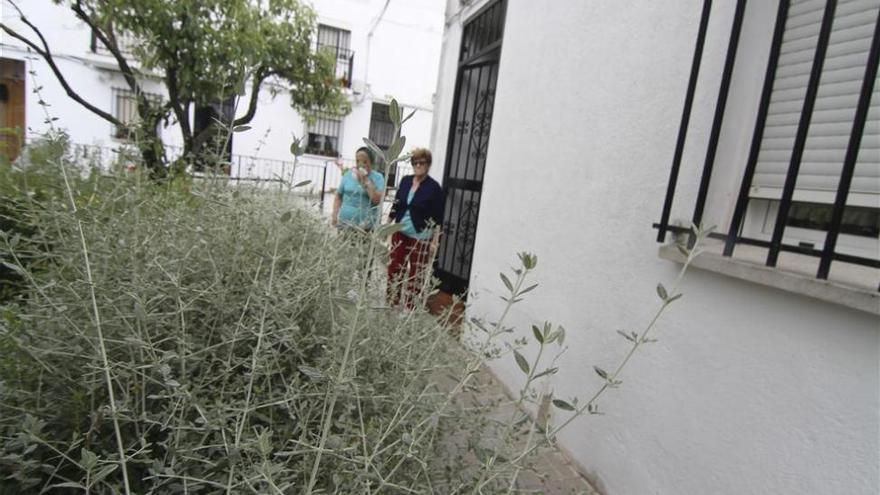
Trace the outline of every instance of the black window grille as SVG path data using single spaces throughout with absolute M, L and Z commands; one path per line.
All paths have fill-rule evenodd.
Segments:
M 372 105 L 371 118 L 369 132 L 369 138 L 383 150 L 387 150 L 390 146 L 394 137 L 394 126 L 389 114 L 389 106 L 384 104 L 374 102 Z
M 118 88 L 112 88 L 113 115 L 124 125 L 117 125 L 113 127 L 113 137 L 120 139 L 130 139 L 134 137 L 134 131 L 140 119 L 138 108 L 137 99 L 135 93 L 129 90 Z M 148 99 L 157 102 L 161 100 L 161 96 L 154 93 L 143 93 Z M 157 125 L 157 132 L 160 130 Z
M 342 117 L 324 113 L 315 113 L 310 117 L 311 122 L 307 122 L 307 134 L 306 153 L 317 155 L 335 157 L 340 156 L 340 146 L 342 131 Z
M 353 66 L 354 54 L 350 47 L 351 34 L 350 31 L 320 24 L 318 26 L 316 46 L 317 50 L 326 50 L 332 53 L 336 61 L 336 76 L 342 83 L 346 87 L 351 87 Z
M 880 96 L 875 85 L 880 55 L 880 5 L 850 0 L 818 2 L 799 0 L 779 0 L 772 42 L 751 143 L 733 212 L 726 232 L 715 232 L 711 236 L 724 241 L 723 256 L 731 256 L 739 243 L 767 248 L 766 266 L 776 266 L 781 250 L 820 258 L 816 278 L 827 279 L 833 261 L 880 268 L 880 255 L 862 256 L 839 252 L 837 242 L 841 234 L 877 238 L 880 233 L 880 152 Z M 696 225 L 702 222 L 743 21 L 746 1 L 738 0 L 736 7 L 707 150 L 692 219 Z M 667 192 L 658 227 L 658 242 L 665 242 L 666 232 L 688 232 L 669 223 L 711 11 L 711 0 L 704 0 L 701 18 Z M 759 238 L 743 230 L 747 214 L 757 207 L 775 213 L 767 222 L 770 227 L 767 238 Z M 824 235 L 818 246 L 786 237 L 786 227 L 823 231 Z
M 384 104 L 374 102 L 372 105 L 371 118 L 369 130 L 369 139 L 374 142 L 377 146 L 383 150 L 387 150 L 392 143 L 394 136 L 394 126 L 389 114 L 389 106 Z M 389 187 L 395 187 L 397 176 L 397 167 L 393 167 L 392 169 L 387 171 L 387 176 L 386 181 Z
M 458 60 L 467 60 L 480 53 L 488 52 L 501 46 L 503 35 L 505 8 L 503 2 L 495 2 L 487 7 L 471 22 L 464 27 L 461 44 L 461 52 Z

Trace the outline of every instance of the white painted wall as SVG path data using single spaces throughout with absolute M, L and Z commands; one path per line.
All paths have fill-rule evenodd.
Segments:
M 88 101 L 109 113 L 113 111 L 112 88 L 128 89 L 127 85 L 117 70 L 110 56 L 90 53 L 90 34 L 84 24 L 80 22 L 65 8 L 48 1 L 20 2 L 21 7 L 28 19 L 40 28 L 54 54 L 59 67 L 72 88 Z M 26 77 L 26 107 L 27 135 L 31 137 L 43 134 L 50 129 L 47 118 L 57 118 L 53 125 L 68 132 L 73 143 L 103 146 L 114 146 L 124 142 L 112 138 L 113 126 L 69 98 L 47 64 L 19 41 L 3 33 L 0 39 L 0 57 L 25 61 L 28 73 Z M 32 40 L 36 39 L 33 32 L 21 23 L 15 11 L 4 1 L 2 5 L 2 20 Z M 162 129 L 162 136 L 169 144 L 180 145 L 179 130 L 174 124 Z M 164 88 L 158 79 L 143 80 L 144 91 L 166 95 Z M 39 105 L 39 99 L 32 89 L 40 87 L 40 95 L 47 106 Z
M 613 367 L 629 348 L 615 329 L 641 330 L 657 307 L 656 282 L 671 282 L 679 266 L 658 258 L 653 223 L 658 220 L 668 180 L 702 1 L 656 2 L 645 0 L 600 2 L 509 1 L 472 275 L 470 314 L 494 318 L 501 310 L 499 273 L 515 264 L 517 251 L 532 251 L 540 257 L 534 279 L 541 286 L 516 307 L 512 320 L 527 338 L 528 325 L 549 320 L 567 327 L 569 350 L 551 384 L 557 397 L 588 396 L 601 385 L 591 366 Z M 684 298 L 670 308 L 656 328 L 660 341 L 638 353 L 622 377 L 623 388 L 609 392 L 600 405 L 606 415 L 583 418 L 560 436 L 561 443 L 608 494 L 877 494 L 880 488 L 880 321 L 870 315 L 695 269 L 685 278 Z M 751 53 L 739 59 L 748 73 L 735 76 L 712 188 L 737 188 L 740 147 L 751 139 L 755 106 L 747 103 L 759 91 L 774 14 L 772 2 L 750 2 L 743 50 Z M 672 219 L 690 220 L 711 121 L 735 2 L 716 2 Z M 461 25 L 481 2 L 458 15 L 458 2 L 450 2 L 433 138 L 438 157 L 444 155 Z M 523 379 L 512 358 L 494 366 L 499 375 L 516 390 Z M 733 197 L 723 195 L 709 206 L 708 218 L 725 219 Z
M 391 0 L 383 17 L 378 19 L 386 0 L 318 0 L 313 2 L 319 22 L 352 31 L 352 48 L 355 52 L 353 91 L 348 91 L 353 111 L 345 117 L 341 150 L 344 157 L 351 158 L 368 134 L 372 101 L 387 103 L 393 96 L 408 110 L 417 109 L 417 114 L 403 127 L 409 146 L 427 146 L 430 141 L 434 92 L 436 85 L 443 27 L 443 4 L 429 0 Z M 110 57 L 93 54 L 89 51 L 90 35 L 85 25 L 77 21 L 69 11 L 46 0 L 19 2 L 27 16 L 42 29 L 54 51 L 62 59 L 59 64 L 73 87 L 85 97 L 110 112 L 112 108 L 111 87 L 126 87 L 115 71 Z M 57 125 L 67 130 L 75 143 L 112 146 L 118 143 L 111 136 L 112 126 L 68 98 L 46 64 L 40 59 L 27 60 L 28 69 L 36 72 L 34 78 L 27 81 L 27 119 L 30 136 L 47 131 L 42 109 L 31 91 L 35 84 L 43 87 L 43 96 L 53 117 L 58 117 Z M 248 132 L 235 134 L 233 154 L 280 160 L 292 160 L 289 150 L 292 134 L 302 136 L 304 132 L 303 118 L 289 107 L 289 98 L 284 91 L 274 97 L 265 84 L 259 98 L 260 106 Z M 20 42 L 4 34 L 0 40 L 0 56 L 24 61 L 29 55 Z M 2 20 L 25 32 L 13 9 L 3 1 Z M 179 130 L 172 126 L 163 130 L 163 139 L 172 144 L 180 144 Z M 160 84 L 147 82 L 144 87 L 148 91 L 165 94 Z M 244 114 L 249 93 L 240 102 L 239 113 Z M 374 25 L 373 36 L 367 36 Z

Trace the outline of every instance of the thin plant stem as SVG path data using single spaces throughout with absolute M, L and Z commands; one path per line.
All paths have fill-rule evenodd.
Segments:
M 444 412 L 451 402 L 454 397 L 460 392 L 480 368 L 483 362 L 483 356 L 494 338 L 503 332 L 503 326 L 512 307 L 515 302 L 515 298 L 511 297 L 506 302 L 506 304 L 499 319 L 495 324 L 494 329 L 484 340 L 479 350 L 475 353 L 475 357 L 466 368 L 465 372 L 461 379 L 457 382 L 452 391 L 447 394 L 444 401 L 434 414 L 431 415 L 419 423 L 418 427 L 421 428 L 434 417 L 439 417 Z M 513 285 L 514 287 L 513 293 L 518 293 L 521 289 L 526 276 L 531 271 L 527 268 L 523 268 L 519 273 L 517 278 Z M 420 444 L 424 437 L 433 428 L 423 428 L 420 432 L 414 443 Z M 406 458 L 402 458 L 385 477 L 391 477 L 402 465 Z
M 81 221 L 76 216 L 78 212 L 63 157 L 59 162 L 67 194 L 77 228 L 81 245 L 83 260 L 87 277 L 89 292 L 98 340 L 103 372 L 110 405 L 111 417 L 113 424 L 125 492 L 127 495 L 131 493 L 128 476 L 124 445 L 118 419 L 118 414 L 110 371 L 110 367 L 95 290 L 89 257 L 89 251 Z
M 261 315 L 258 337 L 253 351 L 250 371 L 251 371 L 246 391 L 245 403 L 237 426 L 234 447 L 239 449 L 242 432 L 250 409 L 250 403 L 252 395 L 257 360 L 265 333 L 265 327 L 266 317 L 269 307 L 268 302 L 263 308 Z M 269 276 L 268 281 L 268 286 L 270 290 L 273 284 L 278 253 L 278 248 L 280 240 L 280 236 L 276 235 Z M 229 483 L 227 486 L 227 493 L 231 493 L 231 482 L 234 466 L 231 462 L 230 467 Z
M 638 349 L 644 344 L 648 342 L 648 335 L 666 309 L 677 297 L 678 289 L 687 270 L 692 261 L 700 252 L 699 246 L 704 234 L 702 229 L 694 229 L 697 233 L 697 243 L 687 252 L 687 256 L 676 277 L 669 293 L 670 297 L 665 298 L 645 328 L 635 337 L 632 345 L 629 350 L 605 381 L 594 393 L 588 401 L 578 408 L 564 421 L 557 427 L 546 433 L 546 439 L 552 439 L 576 419 L 587 413 L 593 413 L 596 401 L 609 389 L 618 384 L 617 379 Z M 518 456 L 509 460 L 506 464 L 518 465 L 521 460 L 539 448 L 540 443 L 536 443 L 522 451 Z M 484 485 L 499 475 L 497 471 L 474 489 L 476 494 Z

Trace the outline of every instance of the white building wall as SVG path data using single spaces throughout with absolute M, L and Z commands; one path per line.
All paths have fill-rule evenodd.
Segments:
M 680 266 L 658 258 L 655 229 L 666 190 L 702 4 L 697 0 L 674 2 L 569 2 L 509 0 L 471 281 L 470 315 L 494 318 L 501 312 L 503 289 L 497 274 L 515 264 L 517 251 L 535 252 L 540 260 L 533 279 L 541 285 L 516 307 L 512 322 L 529 339 L 528 325 L 548 320 L 566 326 L 568 351 L 551 383 L 556 396 L 588 398 L 602 383 L 591 367 L 613 368 L 629 348 L 615 330 L 642 330 L 657 307 L 656 282 L 670 283 Z M 655 330 L 660 342 L 643 348 L 622 375 L 623 387 L 609 392 L 599 404 L 605 415 L 582 418 L 561 434 L 560 443 L 607 494 L 875 494 L 880 492 L 880 323 L 875 316 L 707 272 L 691 270 L 683 286 L 684 297 L 668 309 Z M 756 105 L 749 103 L 760 90 L 775 9 L 770 2 L 749 2 L 742 50 L 755 52 L 738 60 L 753 77 L 734 77 L 713 186 L 738 188 L 743 144 L 750 142 Z M 689 222 L 703 161 L 735 2 L 715 3 L 672 219 Z M 447 140 L 461 25 L 484 1 L 458 12 L 458 2 L 450 2 L 432 145 L 442 157 Z M 493 368 L 515 390 L 523 377 L 510 357 Z M 718 203 L 708 205 L 710 220 L 726 218 L 733 195 L 722 196 Z
M 368 135 L 372 102 L 388 103 L 393 96 L 408 110 L 417 109 L 417 114 L 403 127 L 409 146 L 427 146 L 430 140 L 433 103 L 443 25 L 443 4 L 428 0 L 392 0 L 380 19 L 385 0 L 319 0 L 312 3 L 318 14 L 318 22 L 351 31 L 351 49 L 355 52 L 352 90 L 347 90 L 353 109 L 345 118 L 340 150 L 345 158 L 353 158 L 355 150 L 363 144 L 362 138 Z M 111 57 L 90 53 L 90 32 L 69 10 L 46 0 L 20 2 L 27 17 L 42 29 L 72 87 L 89 101 L 112 113 L 112 87 L 127 87 L 116 72 Z M 119 143 L 111 137 L 112 126 L 67 97 L 47 65 L 40 58 L 27 59 L 27 68 L 36 72 L 26 83 L 28 136 L 44 133 L 48 128 L 37 98 L 30 91 L 36 84 L 40 85 L 51 115 L 59 118 L 56 125 L 67 130 L 75 143 L 113 146 Z M 267 83 L 261 91 L 259 108 L 249 131 L 234 135 L 233 154 L 277 160 L 292 160 L 289 150 L 292 135 L 302 136 L 305 130 L 302 117 L 290 107 L 288 94 L 282 89 L 273 97 Z M 0 56 L 21 60 L 32 57 L 18 41 L 4 34 L 0 43 Z M 4 4 L 2 11 L 3 22 L 14 26 L 22 33 L 32 34 L 19 22 L 13 9 Z M 180 145 L 179 131 L 174 125 L 162 130 L 163 138 L 171 144 Z M 147 91 L 166 94 L 158 82 L 144 84 Z M 246 112 L 248 93 L 239 102 L 238 114 Z M 312 159 L 320 163 L 326 159 Z

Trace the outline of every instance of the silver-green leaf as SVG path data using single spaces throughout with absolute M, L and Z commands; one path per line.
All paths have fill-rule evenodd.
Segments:
M 538 287 L 538 284 L 534 284 L 522 290 L 518 293 L 518 295 L 522 295 L 533 290 Z
M 380 228 L 375 231 L 377 237 L 382 238 L 389 236 L 395 233 L 400 231 L 404 228 L 403 224 L 399 223 L 390 223 L 381 226 Z
M 516 362 L 520 369 L 526 374 L 528 374 L 530 369 L 529 365 L 525 357 L 517 351 L 515 350 L 513 351 L 515 358 Z
M 656 290 L 658 295 L 662 300 L 666 301 L 668 298 L 668 293 L 666 289 L 663 285 L 662 283 L 658 283 Z
M 393 123 L 399 126 L 401 123 L 401 119 L 400 108 L 398 103 L 396 99 L 392 99 L 389 105 L 389 117 Z
M 377 160 L 380 159 L 383 161 L 387 161 L 386 153 L 374 142 L 368 138 L 363 138 L 364 143 L 376 154 Z
M 534 375 L 533 379 L 537 379 L 541 377 L 554 374 L 558 371 L 558 367 L 552 367 Z
M 513 290 L 513 286 L 511 282 L 507 276 L 503 273 L 500 273 L 499 275 L 507 289 L 512 292 Z
M 567 401 L 560 399 L 553 399 L 552 402 L 554 406 L 562 410 L 569 411 L 575 411 L 575 407 Z
M 541 331 L 537 326 L 533 325 L 532 326 L 533 333 L 535 337 L 535 338 L 540 344 L 544 344 L 545 339 L 544 338 Z

